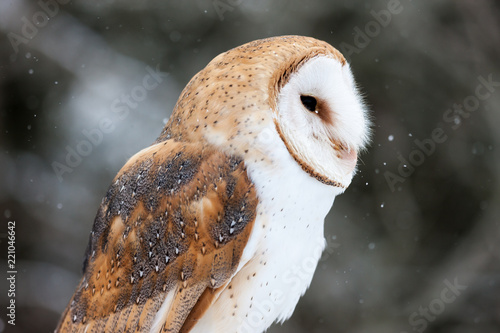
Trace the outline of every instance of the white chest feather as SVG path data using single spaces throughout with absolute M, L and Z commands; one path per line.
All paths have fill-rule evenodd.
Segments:
M 257 209 L 257 216 L 253 230 L 237 272 L 231 282 L 195 327 L 193 332 L 261 332 L 268 328 L 274 321 L 283 321 L 290 317 L 299 299 L 307 289 L 311 281 L 325 244 L 323 232 L 324 219 L 330 208 L 336 195 L 343 191 L 335 187 L 324 185 L 304 172 L 290 156 L 283 145 L 277 144 L 273 149 L 272 155 L 275 161 L 272 168 L 264 167 L 258 163 L 248 165 L 248 172 L 257 189 L 260 203 Z

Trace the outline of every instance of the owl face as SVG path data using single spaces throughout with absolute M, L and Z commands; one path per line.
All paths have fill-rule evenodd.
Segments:
M 317 56 L 305 62 L 281 89 L 277 99 L 277 109 L 274 113 L 276 128 L 292 156 L 301 165 L 304 170 L 325 184 L 346 188 L 351 181 L 356 164 L 358 151 L 362 148 L 367 140 L 367 122 L 363 105 L 355 87 L 353 78 L 348 64 L 337 59 L 326 56 Z
M 355 169 L 358 153 L 368 139 L 368 122 L 363 104 L 358 93 L 348 64 L 342 54 L 327 43 L 309 37 L 286 36 L 266 39 L 249 43 L 223 53 L 215 58 L 189 82 L 181 95 L 168 124 L 157 142 L 172 138 L 181 141 L 208 142 L 227 153 L 241 155 L 249 163 L 258 162 L 276 166 L 278 162 L 274 156 L 276 144 L 285 145 L 288 152 L 303 170 L 323 183 L 343 190 L 349 185 Z M 270 132 L 281 142 L 261 140 L 262 134 Z

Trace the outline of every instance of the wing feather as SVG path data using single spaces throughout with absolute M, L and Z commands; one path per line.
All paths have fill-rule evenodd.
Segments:
M 188 332 L 215 299 L 219 291 L 226 285 L 236 271 L 255 220 L 257 201 L 255 189 L 249 179 L 242 159 L 195 143 L 182 143 L 169 140 L 154 145 L 135 155 L 122 169 L 115 178 L 99 208 L 90 237 L 84 267 L 84 276 L 61 319 L 56 332 L 127 332 L 131 331 L 144 332 Z

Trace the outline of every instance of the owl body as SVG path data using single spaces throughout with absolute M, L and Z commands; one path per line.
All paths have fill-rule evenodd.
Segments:
M 215 303 L 193 329 L 194 332 L 262 332 L 276 320 L 281 322 L 290 317 L 299 299 L 308 287 L 325 244 L 323 233 L 324 218 L 330 209 L 338 189 L 321 183 L 303 172 L 299 165 L 293 161 L 280 139 L 276 136 L 268 141 L 273 142 L 273 157 L 275 162 L 271 168 L 251 164 L 246 167 L 256 189 L 259 200 L 254 228 L 244 251 L 236 274 Z
M 354 174 L 358 154 L 368 139 L 368 120 L 348 65 L 342 55 L 327 43 L 311 38 L 296 36 L 285 36 L 254 41 L 219 55 L 192 79 L 183 91 L 165 128 L 154 144 L 132 157 L 116 176 L 98 211 L 90 237 L 84 268 L 84 275 L 61 319 L 56 332 L 264 332 L 273 322 L 287 320 L 310 283 L 324 246 L 323 223 L 335 197 L 347 188 Z

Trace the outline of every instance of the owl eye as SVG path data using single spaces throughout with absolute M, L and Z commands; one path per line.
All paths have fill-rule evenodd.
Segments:
M 315 97 L 311 96 L 301 95 L 300 98 L 302 103 L 306 109 L 312 112 L 316 112 L 317 101 Z

